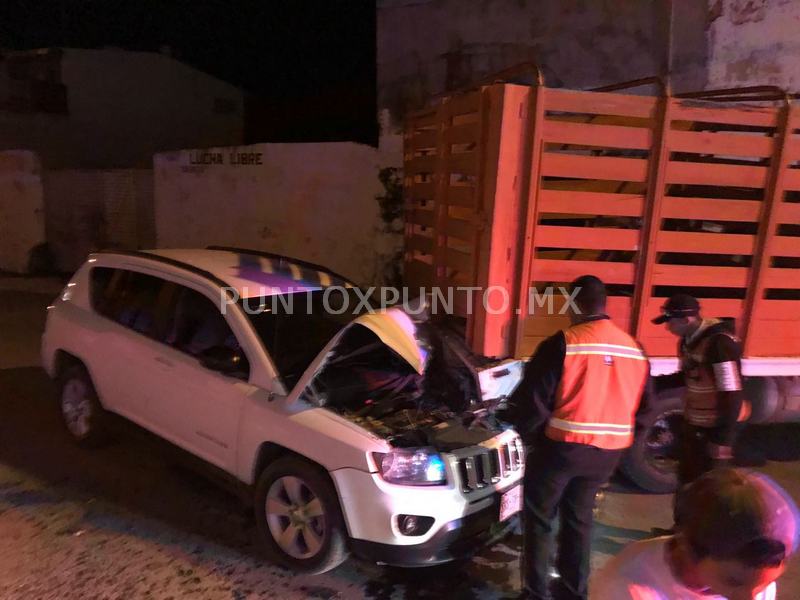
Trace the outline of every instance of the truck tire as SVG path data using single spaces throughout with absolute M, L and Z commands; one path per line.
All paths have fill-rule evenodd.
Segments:
M 346 532 L 337 494 L 328 476 L 321 468 L 298 457 L 288 456 L 276 460 L 263 471 L 256 485 L 255 498 L 255 515 L 258 535 L 266 553 L 272 562 L 299 573 L 319 574 L 333 569 L 345 561 L 348 556 Z
M 76 443 L 83 447 L 98 447 L 109 440 L 108 414 L 101 405 L 89 373 L 82 364 L 73 364 L 65 369 L 59 380 L 58 392 L 61 417 L 67 431 Z
M 646 430 L 635 439 L 632 446 L 623 458 L 619 468 L 623 474 L 644 490 L 654 493 L 673 493 L 678 487 L 677 470 L 677 461 L 683 422 L 683 404 L 681 390 L 669 390 L 656 399 L 658 409 L 646 425 Z

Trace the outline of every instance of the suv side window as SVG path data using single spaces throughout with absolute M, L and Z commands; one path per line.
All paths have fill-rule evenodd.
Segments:
M 194 357 L 198 357 L 212 348 L 221 347 L 240 352 L 242 359 L 242 375 L 249 376 L 249 366 L 243 351 L 233 332 L 216 304 L 204 295 L 192 289 L 179 285 L 177 296 L 163 342 Z
M 91 273 L 91 292 L 92 304 L 96 311 L 126 327 L 152 338 L 158 338 L 163 330 L 163 311 L 160 310 L 166 303 L 173 290 L 174 286 L 157 277 L 129 270 L 100 267 L 95 267 Z

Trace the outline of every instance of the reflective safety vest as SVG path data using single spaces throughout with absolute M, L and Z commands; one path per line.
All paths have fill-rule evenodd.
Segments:
M 723 378 L 726 389 L 720 388 L 712 365 L 707 362 L 706 357 L 710 342 L 714 337 L 710 335 L 700 340 L 691 350 L 681 346 L 680 356 L 681 366 L 686 384 L 686 390 L 684 398 L 684 417 L 688 423 L 700 427 L 710 428 L 717 426 L 719 420 L 718 401 L 718 391 L 738 391 L 742 389 L 738 364 L 732 363 L 721 363 L 721 367 L 730 371 Z M 739 423 L 745 421 L 751 416 L 751 407 L 748 401 L 744 399 L 738 418 Z M 726 335 L 739 344 L 738 337 L 726 332 L 720 332 L 716 335 Z
M 566 352 L 561 380 L 558 388 L 555 406 L 544 435 L 553 440 L 583 444 L 610 450 L 626 448 L 632 445 L 636 412 L 639 406 L 649 369 L 647 358 L 634 339 L 606 318 L 575 325 L 565 330 Z

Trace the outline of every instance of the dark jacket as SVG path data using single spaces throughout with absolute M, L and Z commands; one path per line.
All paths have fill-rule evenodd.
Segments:
M 681 362 L 681 370 L 675 373 L 657 377 L 655 383 L 657 390 L 686 386 L 687 378 L 691 377 L 693 369 L 704 369 L 710 372 L 711 378 L 715 380 L 717 389 L 716 393 L 718 417 L 717 424 L 709 430 L 709 436 L 712 442 L 724 446 L 731 446 L 736 436 L 738 419 L 741 413 L 744 396 L 742 389 L 728 389 L 735 386 L 726 385 L 714 373 L 714 365 L 722 365 L 728 363 L 735 365 L 735 375 L 741 382 L 741 345 L 734 335 L 734 323 L 731 319 L 715 320 L 705 321 L 701 329 L 694 335 L 680 340 L 678 351 Z M 696 351 L 706 341 L 705 354 L 696 361 Z

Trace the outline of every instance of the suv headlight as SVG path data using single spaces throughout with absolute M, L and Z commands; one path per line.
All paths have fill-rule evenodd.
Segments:
M 391 483 L 405 485 L 440 485 L 446 483 L 445 465 L 443 459 L 437 451 L 431 448 L 399 448 L 387 453 L 372 453 L 383 480 Z

